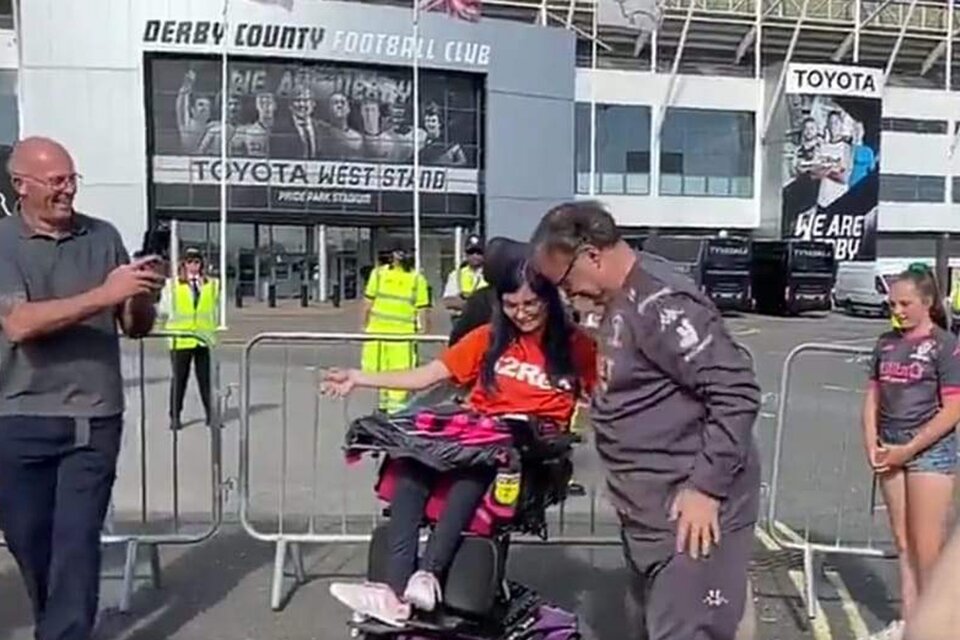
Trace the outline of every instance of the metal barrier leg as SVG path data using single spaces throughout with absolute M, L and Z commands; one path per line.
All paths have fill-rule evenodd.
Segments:
M 122 580 L 122 589 L 119 607 L 120 612 L 126 613 L 129 612 L 136 576 L 136 569 L 139 543 L 136 539 L 127 541 L 125 559 Z
M 291 558 L 294 571 L 294 575 L 298 585 L 306 583 L 306 574 L 303 560 L 302 545 L 298 543 L 291 543 Z
M 158 545 L 151 544 L 149 547 L 149 562 L 151 586 L 155 589 L 159 590 L 162 586 L 162 577 L 160 560 L 159 555 L 159 549 Z
M 807 612 L 809 619 L 815 619 L 819 606 L 816 593 L 816 583 L 814 551 L 808 544 L 803 551 L 803 560 L 805 579 L 805 586 L 807 606 Z
M 276 542 L 274 566 L 271 593 L 271 608 L 274 612 L 280 610 L 284 577 L 284 570 L 287 553 L 287 541 L 282 538 Z

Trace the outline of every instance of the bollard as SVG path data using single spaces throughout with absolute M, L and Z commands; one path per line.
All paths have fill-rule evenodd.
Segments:
M 340 289 L 339 285 L 335 284 L 332 291 L 331 300 L 335 308 L 339 308 L 341 303 L 340 293 Z
M 307 283 L 302 283 L 300 289 L 300 306 L 304 308 L 309 307 L 309 291 Z
M 236 308 L 243 308 L 243 295 L 241 283 L 237 283 L 235 290 L 235 304 Z
M 276 283 L 268 283 L 268 305 L 271 309 L 276 307 Z

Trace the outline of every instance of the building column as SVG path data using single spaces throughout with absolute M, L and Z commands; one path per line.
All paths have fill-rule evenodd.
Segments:
M 327 242 L 326 225 L 317 225 L 315 234 L 317 247 L 318 267 L 318 298 L 321 303 L 327 301 L 328 294 L 327 291 L 328 273 L 327 256 Z

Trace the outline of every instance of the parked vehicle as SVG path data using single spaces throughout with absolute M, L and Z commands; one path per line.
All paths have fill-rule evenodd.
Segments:
M 879 265 L 875 262 L 842 262 L 838 267 L 834 295 L 834 306 L 851 314 L 864 313 L 881 317 L 889 315 L 888 297 L 892 280 L 900 269 Z
M 760 312 L 781 315 L 792 315 L 809 311 L 829 311 L 832 305 L 831 294 L 835 284 L 836 272 L 833 246 L 825 242 L 796 240 L 754 240 L 752 250 L 751 273 L 751 286 L 754 298 L 755 309 Z
M 643 250 L 663 257 L 673 262 L 696 283 L 698 287 L 712 299 L 720 310 L 748 311 L 752 309 L 752 297 L 750 280 L 751 248 L 752 241 L 747 238 L 729 237 L 667 236 L 651 235 L 643 242 Z

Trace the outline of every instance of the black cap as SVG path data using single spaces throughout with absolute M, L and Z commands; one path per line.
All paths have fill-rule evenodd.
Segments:
M 410 251 L 409 243 L 401 238 L 394 237 L 392 238 L 388 238 L 383 244 L 381 250 L 381 254 L 390 254 L 396 252 L 403 252 L 405 253 Z
M 475 252 L 482 253 L 484 252 L 484 244 L 480 236 L 476 234 L 470 234 L 466 239 L 464 247 L 467 253 Z
M 496 288 L 504 279 L 506 274 L 515 271 L 523 266 L 530 259 L 531 246 L 527 243 L 517 241 L 502 237 L 497 237 L 490 240 L 486 247 L 485 259 L 483 269 L 484 279 L 490 283 Z
M 194 247 L 190 247 L 185 250 L 183 256 L 184 261 L 192 259 L 203 261 L 203 256 L 202 252 L 198 249 Z

